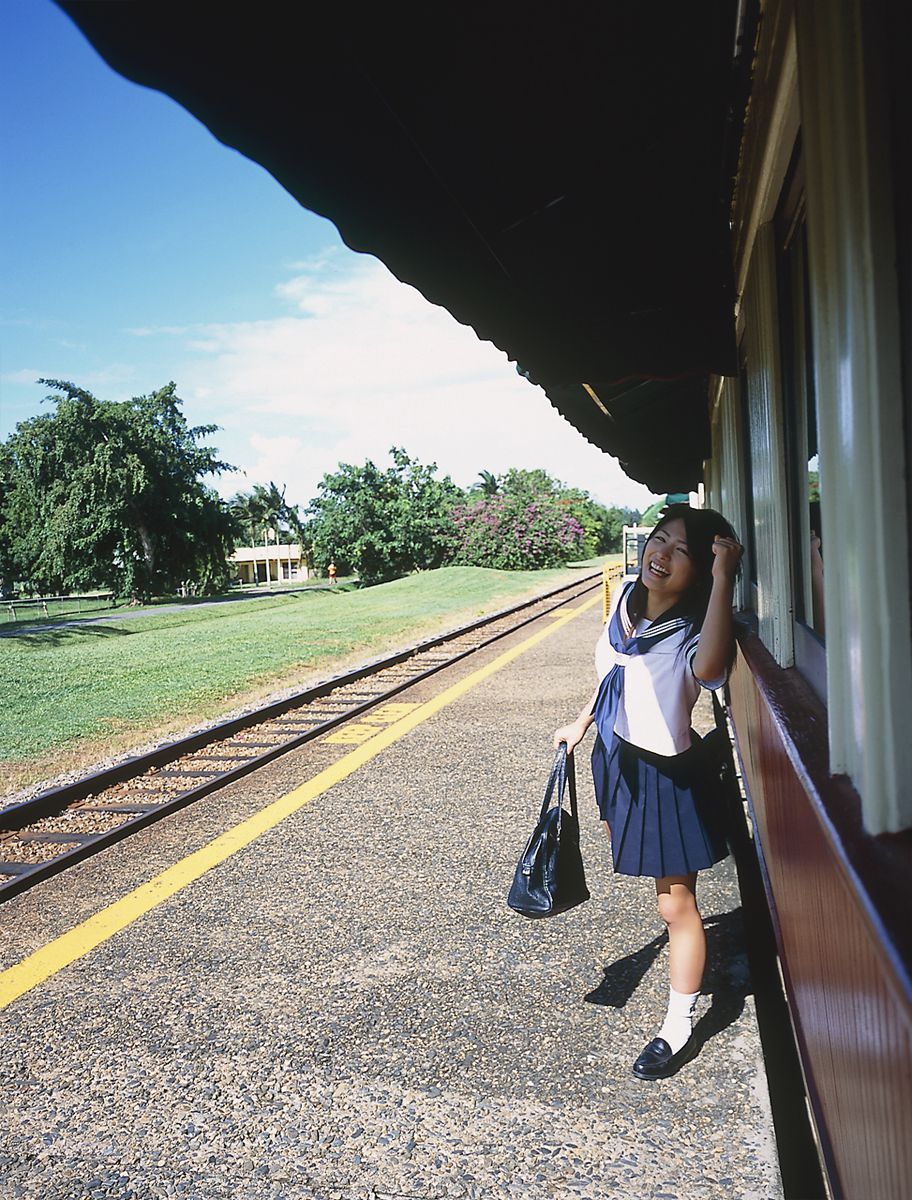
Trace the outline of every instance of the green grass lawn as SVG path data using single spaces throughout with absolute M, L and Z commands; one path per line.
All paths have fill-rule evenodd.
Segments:
M 281 685 L 339 660 L 374 656 L 383 648 L 507 605 L 510 600 L 586 574 L 582 571 L 507 572 L 455 567 L 416 575 L 369 589 L 309 591 L 157 614 L 152 611 L 132 620 L 19 633 L 0 639 L 0 783 L 8 788 L 43 776 L 20 768 L 29 763 L 45 773 L 72 765 L 72 755 L 88 745 L 95 754 L 139 743 L 154 732 L 216 715 L 270 684 Z

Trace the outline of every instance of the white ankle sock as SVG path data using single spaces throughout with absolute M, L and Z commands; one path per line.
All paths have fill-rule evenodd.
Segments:
M 677 1053 L 686 1043 L 692 1034 L 694 1009 L 700 993 L 686 994 L 678 992 L 669 987 L 669 1004 L 664 1022 L 657 1036 L 665 1040 L 670 1047 L 673 1053 Z

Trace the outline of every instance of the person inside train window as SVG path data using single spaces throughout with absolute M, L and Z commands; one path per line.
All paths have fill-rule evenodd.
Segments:
M 820 505 L 819 500 L 810 502 L 810 556 L 809 569 L 813 628 L 821 638 L 825 638 L 825 619 L 823 586 L 824 568 L 822 551 Z
M 716 690 L 724 684 L 734 659 L 731 600 L 743 550 L 731 526 L 720 513 L 676 504 L 668 507 L 646 544 L 638 578 L 617 590 L 608 620 L 595 652 L 601 684 L 576 720 L 554 732 L 555 748 L 563 741 L 571 753 L 594 723 L 598 729 L 591 762 L 599 811 L 610 836 L 615 873 L 654 878 L 660 917 L 667 926 L 669 941 L 670 1000 L 664 1022 L 633 1064 L 633 1074 L 646 1081 L 669 1077 L 698 1052 L 692 1020 L 701 987 L 706 955 L 706 938 L 696 898 L 697 873 L 726 857 L 728 851 L 721 823 L 718 787 L 700 740 L 691 727 L 691 715 L 702 686 Z

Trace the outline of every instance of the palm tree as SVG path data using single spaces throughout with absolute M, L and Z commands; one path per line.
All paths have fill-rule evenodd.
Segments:
M 285 485 L 281 489 L 271 480 L 269 485 L 255 484 L 249 493 L 237 493 L 229 502 L 229 507 L 237 523 L 239 530 L 249 546 L 256 547 L 267 540 L 267 531 L 273 531 L 277 543 L 297 541 L 303 543 L 303 523 L 300 518 L 297 505 L 290 505 L 285 500 Z M 270 577 L 267 558 L 267 579 Z
M 473 483 L 470 490 L 480 491 L 487 497 L 493 496 L 499 494 L 501 479 L 491 472 L 486 470 L 479 471 L 480 482 Z
M 303 528 L 297 505 L 290 505 L 285 500 L 285 487 L 280 488 L 271 480 L 269 485 L 255 484 L 249 493 L 237 493 L 229 502 L 229 507 L 236 519 L 244 536 L 253 544 L 260 541 L 266 528 L 274 528 L 279 541 L 300 537 Z

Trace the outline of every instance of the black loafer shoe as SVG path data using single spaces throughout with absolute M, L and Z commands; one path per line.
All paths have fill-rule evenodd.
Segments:
M 647 1044 L 632 1067 L 633 1074 L 643 1080 L 654 1080 L 666 1078 L 674 1074 L 697 1054 L 699 1048 L 696 1037 L 692 1036 L 677 1053 L 672 1053 L 670 1046 L 664 1039 L 657 1037 Z

